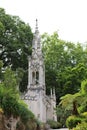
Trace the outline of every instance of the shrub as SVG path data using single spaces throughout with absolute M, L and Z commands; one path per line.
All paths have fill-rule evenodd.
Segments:
M 77 127 L 75 126 L 79 123 L 81 123 L 81 118 L 76 116 L 69 116 L 66 121 L 66 126 L 71 129 L 75 127 Z
M 83 113 L 83 112 L 87 111 L 87 104 L 85 104 L 81 105 L 78 109 L 79 113 Z
M 87 123 L 86 122 L 82 122 L 82 123 L 77 125 L 75 129 L 74 127 L 73 130 L 87 130 Z
M 30 119 L 25 126 L 26 127 L 25 130 L 36 130 L 37 125 L 36 120 Z M 38 130 L 39 130 L 39 129 L 38 128 Z
M 83 94 L 87 94 L 87 80 L 84 80 L 81 84 L 81 90 Z
M 82 116 L 85 116 L 83 117 L 87 118 L 87 112 L 84 112 L 83 114 L 82 112 Z
M 25 103 L 20 102 L 19 105 L 19 110 L 18 108 L 19 115 L 21 119 L 21 120 L 24 124 L 28 122 L 27 121 L 35 119 L 35 117 L 33 113 L 29 110 L 28 109 L 26 105 L 25 104 Z
M 81 115 L 82 121 L 87 122 L 87 112 L 83 112 L 85 113 L 81 113 Z
M 2 108 L 0 108 L 0 113 L 4 113 Z
M 61 123 L 57 122 L 58 121 L 48 120 L 47 122 L 50 126 L 52 129 L 61 128 L 62 127 Z

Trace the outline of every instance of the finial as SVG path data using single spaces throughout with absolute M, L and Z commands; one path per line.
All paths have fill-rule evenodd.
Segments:
M 36 29 L 34 30 L 38 31 L 38 20 L 36 18 Z
M 38 30 L 38 20 L 36 18 L 36 30 Z
M 51 87 L 50 91 L 51 99 L 52 97 L 52 89 Z

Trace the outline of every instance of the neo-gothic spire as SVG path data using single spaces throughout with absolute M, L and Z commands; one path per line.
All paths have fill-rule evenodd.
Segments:
M 42 54 L 41 49 L 41 39 L 38 28 L 38 20 L 36 18 L 36 22 L 35 31 L 32 43 L 32 47 L 33 51 L 31 52 L 35 51 L 34 52 L 38 50 L 39 48 L 39 50 Z

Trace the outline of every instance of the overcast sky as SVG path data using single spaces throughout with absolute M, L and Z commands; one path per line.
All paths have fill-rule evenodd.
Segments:
M 51 34 L 56 31 L 58 31 L 59 37 L 62 39 L 67 40 L 65 41 L 79 42 L 83 43 L 87 41 L 87 0 L 0 0 L 0 7 L 4 8 L 6 11 L 8 13 L 12 15 L 16 15 L 20 17 L 24 22 L 29 23 L 29 24 L 31 27 L 33 32 L 34 32 L 35 24 L 35 20 L 37 17 L 39 24 L 39 30 L 42 35 L 45 31 L 46 32 L 50 34 Z

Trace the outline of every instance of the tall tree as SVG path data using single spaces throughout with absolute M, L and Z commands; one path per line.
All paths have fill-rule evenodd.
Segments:
M 16 70 L 18 68 L 24 68 L 22 69 L 26 70 L 24 74 L 27 75 L 27 71 L 28 65 L 28 61 L 27 56 L 31 54 L 31 46 L 33 35 L 31 31 L 31 29 L 29 25 L 24 23 L 18 16 L 14 16 L 7 14 L 6 13 L 4 9 L 0 8 L 0 59 L 3 61 L 4 67 L 9 66 L 11 66 L 12 70 Z M 19 86 L 23 85 L 23 89 L 25 85 L 26 87 L 27 85 L 27 80 L 26 80 L 24 80 L 24 81 L 20 83 L 22 84 Z M 27 79 L 27 77 L 26 75 L 26 79 Z
M 70 42 L 66 42 L 60 39 L 56 31 L 54 34 L 50 35 L 46 34 L 46 33 L 42 35 L 42 41 L 43 51 L 45 59 L 46 73 L 46 81 L 47 91 L 48 95 L 50 91 L 49 89 L 52 87 L 55 87 L 57 96 L 57 100 L 58 99 L 62 96 L 68 93 L 72 94 L 79 91 L 81 85 L 81 81 L 85 79 L 87 76 L 87 50 L 86 46 L 85 48 L 79 43 L 75 44 Z

